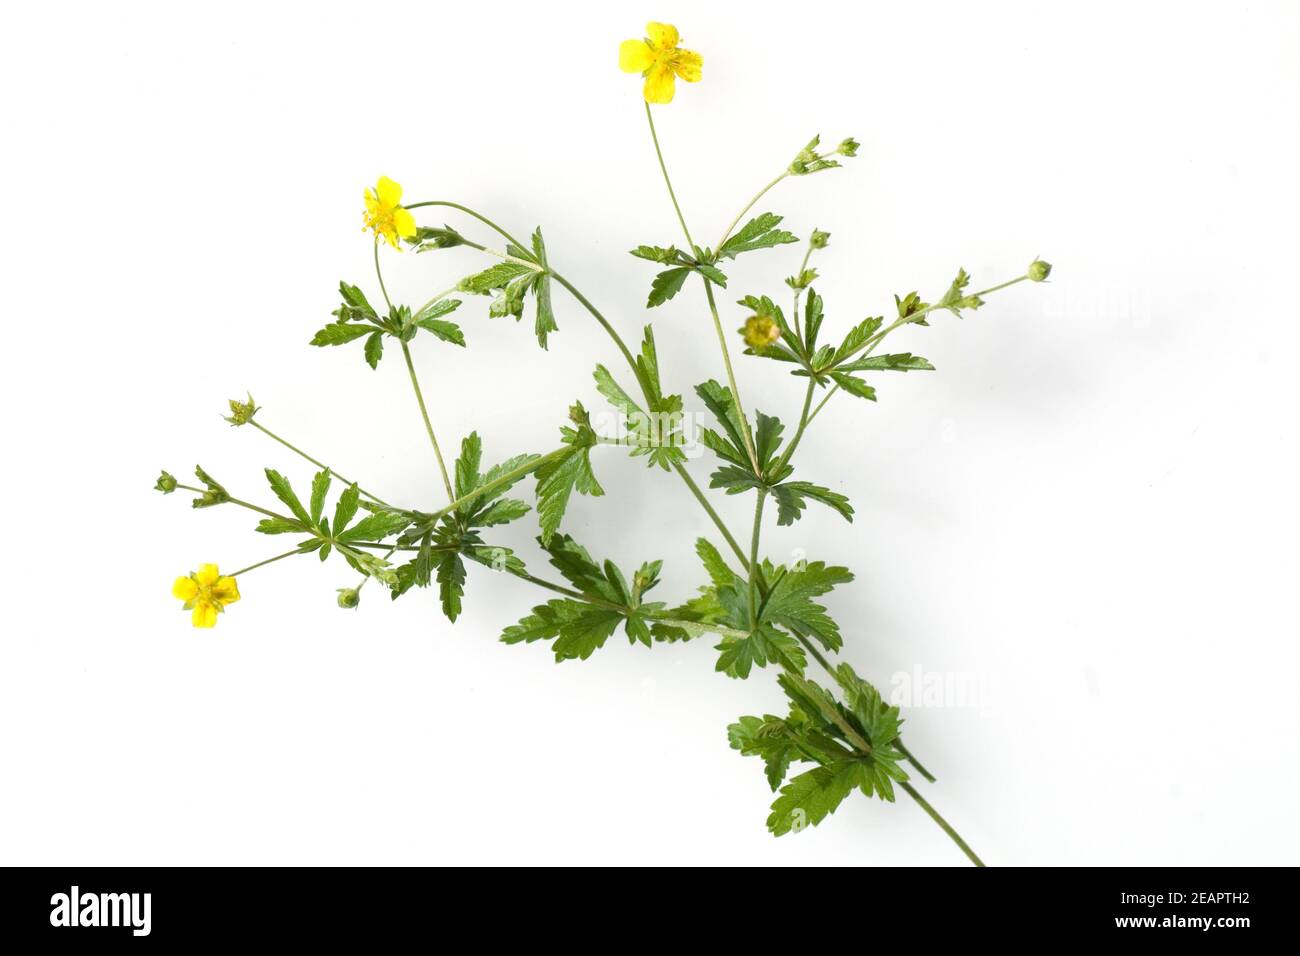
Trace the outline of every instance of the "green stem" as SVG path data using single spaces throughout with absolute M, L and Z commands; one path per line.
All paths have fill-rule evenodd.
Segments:
M 775 471 L 779 473 L 788 463 L 799 444 L 810 420 L 809 410 L 816 383 L 810 378 L 806 391 L 805 397 L 796 432 L 781 458 Z
M 230 576 L 235 577 L 245 574 L 255 569 L 295 555 L 305 553 L 300 548 L 298 548 L 253 564 L 232 573 Z
M 731 222 L 723 233 L 715 247 L 715 251 L 721 248 L 743 216 L 770 190 L 790 175 L 787 169 L 762 188 L 741 210 Z
M 803 286 L 796 286 L 793 291 L 793 303 L 792 316 L 796 333 L 802 341 L 803 333 L 799 307 L 803 290 Z M 810 241 L 796 276 L 796 280 L 801 282 L 803 275 L 807 268 L 813 249 Z
M 692 254 L 695 254 L 695 246 L 673 188 L 659 143 L 650 105 L 647 101 L 645 107 L 646 115 L 662 175 L 678 219 Z
M 391 312 L 392 306 L 381 271 L 379 257 L 379 237 L 376 235 L 374 243 L 374 263 L 377 277 L 385 302 Z
M 455 496 L 446 466 L 436 438 L 413 364 L 409 348 L 406 342 L 401 342 L 402 351 L 418 404 L 428 436 L 432 445 L 447 495 L 449 501 L 454 500 Z
M 845 362 L 852 357 L 860 354 L 864 357 L 869 356 L 887 335 L 901 326 L 914 323 L 941 306 L 932 304 L 914 313 L 896 320 L 883 330 L 865 341 L 860 347 L 844 357 Z M 982 297 L 1015 285 L 1030 278 L 1026 274 L 974 293 L 975 297 Z M 813 420 L 834 394 L 840 390 L 840 386 L 836 383 L 809 416 L 809 423 Z
M 405 208 L 409 210 L 426 207 L 433 207 L 437 206 L 455 209 L 479 221 L 495 231 L 510 243 L 520 248 L 526 248 L 526 246 L 497 224 L 485 216 L 470 208 L 451 201 L 432 200 L 434 201 L 423 201 L 406 205 Z
M 985 867 L 984 863 L 957 832 L 918 791 L 907 782 L 900 782 L 899 786 L 912 797 L 923 810 L 937 823 L 970 860 L 976 867 Z
M 298 448 L 253 419 L 249 423 L 268 436 L 311 463 L 322 469 L 327 470 L 341 481 L 350 486 L 354 483 L 317 459 Z M 391 507 L 383 500 L 358 486 L 358 492 L 368 498 L 386 507 Z
M 459 287 L 459 283 L 439 293 L 432 297 L 427 301 L 417 310 L 412 315 L 417 319 L 427 309 L 439 301 L 457 291 Z
M 913 767 L 930 783 L 934 783 L 936 778 L 921 764 L 903 744 L 901 736 L 893 742 L 895 748 L 899 750 Z
M 741 425 L 742 436 L 755 475 L 760 477 L 762 470 L 756 452 L 753 438 L 737 385 L 720 317 L 712 291 L 712 285 L 707 279 L 703 279 L 706 295 L 719 343 L 730 390 Z
M 705 496 L 699 486 L 689 474 L 683 465 L 677 463 L 673 467 L 711 519 L 747 572 L 750 565 L 745 553 L 735 538 Z
M 574 297 L 600 325 L 615 344 L 624 358 L 636 379 L 648 404 L 652 393 L 635 359 L 623 339 L 603 314 L 563 275 L 551 268 L 550 276 Z M 742 564 L 748 567 L 745 553 L 697 484 L 682 465 L 676 464 L 674 469 L 703 508 Z M 454 208 L 485 224 L 516 245 L 521 244 L 489 218 L 465 206 L 450 201 L 426 201 L 407 205 L 408 209 L 436 206 Z M 469 241 L 469 245 L 479 248 L 475 243 Z
M 758 620 L 757 609 L 757 579 L 759 568 L 758 557 L 762 520 L 763 508 L 766 496 L 766 488 L 761 488 L 757 490 L 755 510 L 751 535 L 750 554 L 748 572 L 748 600 L 749 626 L 752 633 L 757 627 Z

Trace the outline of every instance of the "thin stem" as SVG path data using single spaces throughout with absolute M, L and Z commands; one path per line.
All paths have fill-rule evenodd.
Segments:
M 801 340 L 804 336 L 799 307 L 803 289 L 802 285 L 797 285 L 793 291 L 793 303 L 792 316 L 796 333 Z M 801 282 L 810 260 L 813 247 L 810 240 L 795 280 Z
M 446 466 L 431 423 L 412 360 L 409 348 L 406 342 L 401 342 L 402 351 L 418 404 L 437 462 L 449 501 L 454 500 L 455 496 Z
M 643 394 L 648 402 L 651 391 L 635 359 L 622 338 L 603 314 L 565 276 L 550 268 L 550 276 L 562 286 L 580 303 L 605 331 L 618 348 L 634 375 Z M 713 507 L 709 503 L 699 487 L 682 465 L 676 464 L 674 469 L 706 512 L 741 563 L 748 569 L 746 554 Z M 425 201 L 406 205 L 408 209 L 424 207 L 441 206 L 456 209 L 485 224 L 517 246 L 522 245 L 516 239 L 490 219 L 474 210 L 460 204 L 448 201 Z M 468 245 L 482 249 L 478 244 L 465 240 Z
M 380 266 L 379 255 L 379 237 L 376 235 L 374 243 L 374 263 L 377 277 L 385 302 L 391 312 L 392 304 L 386 289 Z
M 413 314 L 417 319 L 424 311 L 442 299 L 459 290 L 459 283 L 433 296 L 418 309 Z
M 354 483 L 317 459 L 298 448 L 253 419 L 249 423 L 268 436 L 311 463 L 322 469 L 330 471 L 333 475 L 346 484 L 350 485 Z M 368 498 L 386 507 L 391 507 L 383 500 L 358 486 L 358 492 Z
M 752 633 L 757 627 L 758 620 L 757 611 L 757 598 L 758 554 L 762 522 L 763 507 L 766 497 L 766 488 L 761 488 L 757 490 L 755 510 L 752 529 L 748 575 L 748 602 L 749 624 Z
M 904 745 L 900 737 L 894 740 L 893 744 L 922 776 L 930 783 L 934 783 L 936 779 L 912 754 Z
M 645 106 L 646 115 L 662 175 L 678 219 L 692 254 L 695 252 L 695 246 L 674 191 L 658 139 L 650 104 L 646 101 Z
M 790 175 L 787 169 L 762 188 L 741 210 L 731 222 L 723 233 L 715 247 L 715 251 L 721 248 L 743 216 L 750 211 L 762 196 Z
M 761 474 L 761 467 L 756 452 L 753 438 L 737 385 L 720 317 L 712 291 L 712 286 L 708 279 L 704 279 L 705 291 L 720 347 L 731 393 L 740 421 L 742 434 L 755 476 Z
M 735 538 L 707 499 L 698 485 L 681 464 L 677 463 L 673 467 L 711 519 L 742 564 L 747 572 L 750 565 L 744 552 Z
M 933 304 L 896 320 L 883 330 L 865 341 L 858 349 L 845 356 L 845 360 L 860 353 L 864 357 L 870 355 L 889 333 L 902 326 L 913 323 L 941 306 Z M 1030 278 L 1026 274 L 974 293 L 973 297 L 982 297 L 1012 286 Z M 837 383 L 820 402 L 809 417 L 808 422 L 812 421 L 835 393 L 841 389 Z
M 810 378 L 806 391 L 798 426 L 796 432 L 781 458 L 776 470 L 778 472 L 787 464 L 798 446 L 810 420 L 809 411 L 811 401 L 816 384 L 814 380 Z
M 253 564 L 232 573 L 230 576 L 235 577 L 245 574 L 255 569 L 298 554 L 305 553 L 300 548 L 298 548 Z
M 439 206 L 456 209 L 483 223 L 503 237 L 510 243 L 520 248 L 525 248 L 524 244 L 490 219 L 474 210 L 454 202 L 448 201 L 435 200 L 431 201 L 423 201 L 405 205 L 406 209 L 410 210 L 418 208 Z
M 900 782 L 899 786 L 912 797 L 925 812 L 937 823 L 970 860 L 976 867 L 985 867 L 984 863 L 957 832 L 918 791 L 907 782 Z

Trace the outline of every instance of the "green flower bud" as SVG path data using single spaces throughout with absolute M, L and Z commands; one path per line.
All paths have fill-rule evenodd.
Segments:
M 823 249 L 827 247 L 830 233 L 814 229 L 810 237 L 809 242 L 812 249 Z
M 355 609 L 359 604 L 360 597 L 359 590 L 355 588 L 342 588 L 338 590 L 337 604 L 340 608 L 349 609 Z
M 170 494 L 177 488 L 177 481 L 174 476 L 163 470 L 155 483 L 155 489 L 165 494 Z
M 253 420 L 255 413 L 259 410 L 249 393 L 247 402 L 241 402 L 235 399 L 229 399 L 229 405 L 232 414 L 223 418 L 228 422 L 237 427 L 248 423 Z
M 852 157 L 856 156 L 860 144 L 851 137 L 843 140 L 836 149 L 838 153 L 846 157 Z
M 1027 272 L 1028 278 L 1033 281 L 1040 282 L 1046 280 L 1050 275 L 1052 268 L 1051 264 L 1040 259 L 1036 258 L 1030 265 Z

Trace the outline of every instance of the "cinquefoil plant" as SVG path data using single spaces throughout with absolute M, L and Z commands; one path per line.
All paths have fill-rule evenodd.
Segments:
M 781 182 L 834 169 L 859 150 L 853 138 L 824 149 L 816 136 L 747 203 L 710 246 L 697 244 L 674 194 L 650 108 L 673 100 L 675 80 L 700 81 L 702 57 L 679 47 L 675 27 L 650 22 L 646 38 L 622 43 L 618 65 L 644 77 L 645 111 L 653 144 L 684 243 L 639 245 L 631 254 L 655 266 L 645 307 L 652 310 L 694 285 L 707 303 L 725 382 L 704 381 L 693 390 L 714 421 L 697 437 L 717 458 L 709 490 L 753 497 L 753 519 L 746 548 L 724 522 L 687 467 L 685 402 L 666 390 L 651 323 L 644 327 L 639 348 L 633 352 L 609 319 L 555 267 L 539 228 L 524 241 L 470 207 L 442 199 L 403 203 L 402 187 L 386 177 L 365 194 L 364 226 L 373 232 L 378 303 L 357 284 L 340 283 L 340 306 L 310 342 L 317 347 L 355 347 L 376 370 L 387 352 L 399 351 L 436 460 L 447 503 L 423 509 L 398 507 L 325 466 L 266 427 L 252 398 L 230 401 L 230 424 L 253 427 L 319 468 L 303 497 L 277 470 L 265 472 L 280 511 L 236 497 L 200 466 L 193 486 L 162 472 L 157 489 L 193 492 L 195 508 L 233 505 L 260 514 L 257 532 L 296 539 L 292 549 L 223 577 L 212 563 L 176 580 L 173 590 L 198 627 L 212 627 L 223 609 L 240 598 L 238 582 L 257 568 L 297 555 L 339 556 L 362 578 L 338 593 L 339 606 L 355 609 L 367 582 L 376 578 L 394 600 L 415 589 L 436 587 L 448 621 L 460 615 L 470 565 L 514 575 L 554 595 L 503 631 L 506 643 L 548 641 L 558 661 L 587 659 L 620 628 L 631 643 L 647 645 L 717 635 L 717 671 L 745 680 L 758 668 L 771 668 L 790 705 L 786 713 L 741 717 L 727 729 L 732 748 L 760 759 L 775 797 L 766 826 L 777 836 L 822 822 L 854 790 L 892 802 L 898 788 L 915 801 L 977 865 L 980 859 L 912 784 L 905 763 L 930 782 L 934 779 L 902 743 L 900 712 L 846 662 L 832 662 L 842 645 L 841 631 L 818 598 L 854 578 L 848 569 L 813 560 L 783 567 L 761 556 L 765 516 L 784 526 L 799 520 L 811 501 L 851 521 L 855 510 L 845 496 L 795 474 L 793 457 L 820 412 L 836 394 L 874 402 L 876 374 L 933 369 L 928 360 L 909 352 L 881 353 L 883 342 L 904 326 L 924 326 L 939 312 L 960 316 L 983 306 L 985 296 L 1020 282 L 1046 280 L 1051 266 L 1036 259 L 1024 274 L 975 292 L 964 269 L 932 303 L 913 292 L 895 298 L 893 317 L 868 317 L 839 335 L 826 326 L 811 256 L 828 245 L 828 233 L 813 230 L 788 285 L 789 313 L 765 289 L 739 298 L 744 354 L 804 380 L 802 404 L 792 433 L 775 417 L 747 407 L 738 388 L 718 297 L 732 260 L 800 242 L 773 212 L 750 215 L 757 203 Z M 606 331 L 626 369 L 595 365 L 594 388 L 619 414 L 618 434 L 600 435 L 581 402 L 575 402 L 554 448 L 485 465 L 481 437 L 472 431 L 449 466 L 424 402 L 412 357 L 412 347 L 465 347 L 463 330 L 450 318 L 470 296 L 487 296 L 489 317 L 531 317 L 540 347 L 559 329 L 554 300 L 560 290 Z M 620 447 L 683 484 L 717 529 L 718 540 L 694 543 L 707 579 L 697 595 L 677 605 L 646 599 L 660 579 L 661 561 L 647 561 L 630 574 L 591 553 L 561 529 L 571 494 L 602 495 L 592 460 Z M 392 302 L 383 283 L 380 254 L 384 246 L 426 252 L 460 245 L 481 251 L 492 263 L 415 307 Z M 527 478 L 533 479 L 540 545 L 564 583 L 532 574 L 519 556 L 491 539 L 495 528 L 524 518 L 531 505 L 506 493 Z M 448 225 L 420 224 L 415 214 L 438 209 L 457 213 L 482 235 L 475 239 Z M 808 676 L 810 657 L 820 668 L 828 685 Z

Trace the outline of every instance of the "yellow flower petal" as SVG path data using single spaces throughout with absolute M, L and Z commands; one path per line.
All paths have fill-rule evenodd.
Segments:
M 390 208 L 399 205 L 402 195 L 402 186 L 385 176 L 381 176 L 377 185 L 377 195 L 381 204 Z
M 675 76 L 670 66 L 658 63 L 652 67 L 647 75 L 644 87 L 644 98 L 648 103 L 665 104 L 672 101 L 675 88 Z
M 226 576 L 220 578 L 212 588 L 210 593 L 213 600 L 222 605 L 234 603 L 240 600 L 240 595 L 235 577 Z
M 200 587 L 209 587 L 218 581 L 220 576 L 217 564 L 204 564 L 194 576 L 194 579 Z
M 659 51 L 675 48 L 679 41 L 679 35 L 675 26 L 651 21 L 646 26 L 647 36 L 652 46 Z
M 622 71 L 632 73 L 642 73 L 652 65 L 654 58 L 653 53 L 647 44 L 642 40 L 626 40 L 621 44 L 619 52 L 619 66 Z
M 198 586 L 192 578 L 187 576 L 176 578 L 172 590 L 173 596 L 177 599 L 188 602 L 194 599 L 198 592 Z
M 413 216 L 409 211 L 399 206 L 394 212 L 393 219 L 396 230 L 399 235 L 404 238 L 410 238 L 415 236 L 416 232 L 416 224 Z
M 205 602 L 196 605 L 192 613 L 192 623 L 194 627 L 205 628 L 210 628 L 215 626 L 218 614 L 217 606 Z
M 688 82 L 699 82 L 702 74 L 702 55 L 686 50 L 678 50 L 673 64 L 677 76 Z

